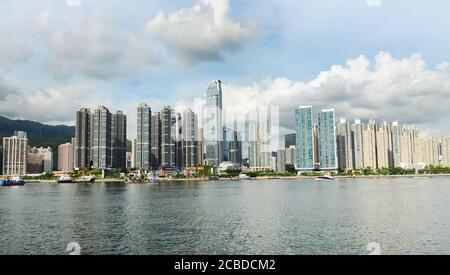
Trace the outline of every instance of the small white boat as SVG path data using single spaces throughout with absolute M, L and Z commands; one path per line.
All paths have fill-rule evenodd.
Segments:
M 84 176 L 80 178 L 77 182 L 82 183 L 95 183 L 95 177 L 91 176 Z
M 73 179 L 68 175 L 61 175 L 57 182 L 60 184 L 63 184 L 74 183 Z

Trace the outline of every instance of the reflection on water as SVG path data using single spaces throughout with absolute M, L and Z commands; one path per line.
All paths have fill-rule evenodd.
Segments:
M 24 187 L 0 188 L 0 254 L 64 254 L 67 243 L 78 242 L 81 246 L 83 254 L 365 254 L 366 245 L 374 241 L 381 244 L 382 254 L 450 254 L 450 178 L 414 179 L 404 179 L 338 180 L 331 182 L 318 182 L 306 180 L 288 180 L 233 182 L 181 182 L 152 185 L 99 184 L 89 185 L 71 185 L 29 184 Z

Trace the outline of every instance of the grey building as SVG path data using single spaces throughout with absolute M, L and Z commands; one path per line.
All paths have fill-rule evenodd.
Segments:
M 150 129 L 151 136 L 150 141 L 151 139 L 151 150 L 150 161 L 152 169 L 159 169 L 161 166 L 162 154 L 161 150 L 162 134 L 161 120 L 161 116 L 159 112 L 157 112 L 152 114 L 151 121 L 151 131 Z
M 126 169 L 126 162 L 127 140 L 127 116 L 121 111 L 117 111 L 115 115 L 112 115 L 111 130 L 111 136 L 112 140 L 111 143 L 111 149 L 112 167 L 119 169 Z
M 223 156 L 222 161 L 225 162 L 230 162 L 239 166 L 243 165 L 242 164 L 242 144 L 240 134 L 236 130 L 229 128 L 224 127 L 223 130 L 224 131 L 223 136 L 224 139 L 222 144 L 223 146 Z
M 364 151 L 363 136 L 365 125 L 358 119 L 356 119 L 354 123 L 354 124 L 351 125 L 353 138 L 353 142 L 354 164 L 354 168 L 357 169 L 362 169 L 366 168 L 364 162 Z
M 337 144 L 338 166 L 339 170 L 343 171 L 354 170 L 354 154 L 353 147 L 354 149 L 353 140 L 353 136 L 351 127 L 350 123 L 345 120 L 346 119 L 342 119 L 337 125 L 337 132 L 336 134 Z
M 101 105 L 98 109 L 94 110 L 92 117 L 93 121 L 93 130 L 92 128 L 93 141 L 92 147 L 93 153 L 93 167 L 96 169 L 103 169 L 112 168 L 112 149 L 111 145 L 112 137 L 111 133 L 112 127 L 112 115 L 108 109 Z
M 140 104 L 137 109 L 137 130 L 136 153 L 136 168 L 143 169 L 148 169 L 152 166 L 151 159 L 151 151 L 152 123 L 152 115 L 151 108 L 145 104 Z
M 204 136 L 205 144 L 206 160 L 205 158 L 206 165 L 212 166 L 216 166 L 220 164 L 222 157 L 223 153 L 222 140 L 223 142 L 222 106 L 222 86 L 220 80 L 216 80 L 210 82 L 207 87 L 206 94 L 206 100 L 204 120 L 203 124 L 204 128 Z
M 287 153 L 285 148 L 280 148 L 277 153 L 277 172 L 281 173 L 285 173 L 286 171 L 286 165 L 287 161 L 286 160 Z
M 187 110 L 183 112 L 182 119 L 182 131 L 181 129 L 182 137 L 182 149 L 183 167 L 196 167 L 201 165 L 200 150 L 199 151 L 200 142 L 198 124 L 198 118 L 196 114 L 191 110 Z
M 162 109 L 160 113 L 161 125 L 161 165 L 164 167 L 173 167 L 175 164 L 175 153 L 174 149 L 175 147 L 174 140 L 172 137 L 172 124 L 173 126 L 172 110 L 170 106 L 167 106 Z
M 179 168 L 183 167 L 183 154 L 182 145 L 183 147 L 182 138 L 182 116 L 181 114 L 176 112 L 172 112 L 172 139 L 173 139 L 172 143 L 173 161 L 175 166 Z
M 74 160 L 75 162 L 74 167 L 82 169 L 86 169 L 91 167 L 91 114 L 90 110 L 86 108 L 82 108 L 76 114 L 76 120 L 75 143 L 75 153 Z

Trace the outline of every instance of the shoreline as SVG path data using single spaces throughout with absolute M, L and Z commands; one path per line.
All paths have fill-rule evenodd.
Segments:
M 438 177 L 450 177 L 450 174 L 425 174 L 421 175 L 381 175 L 359 176 L 334 176 L 334 179 L 364 179 L 403 178 L 409 178 L 414 179 Z M 220 178 L 213 181 L 243 181 L 266 180 L 313 180 L 317 178 L 313 176 L 280 176 L 282 177 L 274 176 L 265 176 L 259 177 L 246 179 L 242 179 Z M 184 178 L 180 179 L 164 178 L 160 178 L 160 182 L 193 182 L 210 181 L 209 178 Z M 125 180 L 119 179 L 97 179 L 95 183 L 126 183 Z M 26 180 L 27 183 L 44 183 L 57 184 L 57 180 Z

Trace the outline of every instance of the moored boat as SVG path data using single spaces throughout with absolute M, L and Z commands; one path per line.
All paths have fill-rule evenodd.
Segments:
M 77 182 L 82 183 L 95 183 L 95 177 L 91 176 L 85 176 L 81 177 L 78 181 L 77 179 Z
M 329 175 L 323 175 L 325 176 L 320 176 L 315 179 L 319 181 L 324 180 L 333 180 L 335 179 L 331 176 Z
M 67 184 L 74 183 L 74 181 L 70 176 L 66 175 L 61 175 L 57 182 L 60 184 Z
M 23 186 L 25 185 L 25 181 L 19 176 L 11 176 L 13 177 L 8 177 L 5 179 L 0 179 L 0 186 Z

